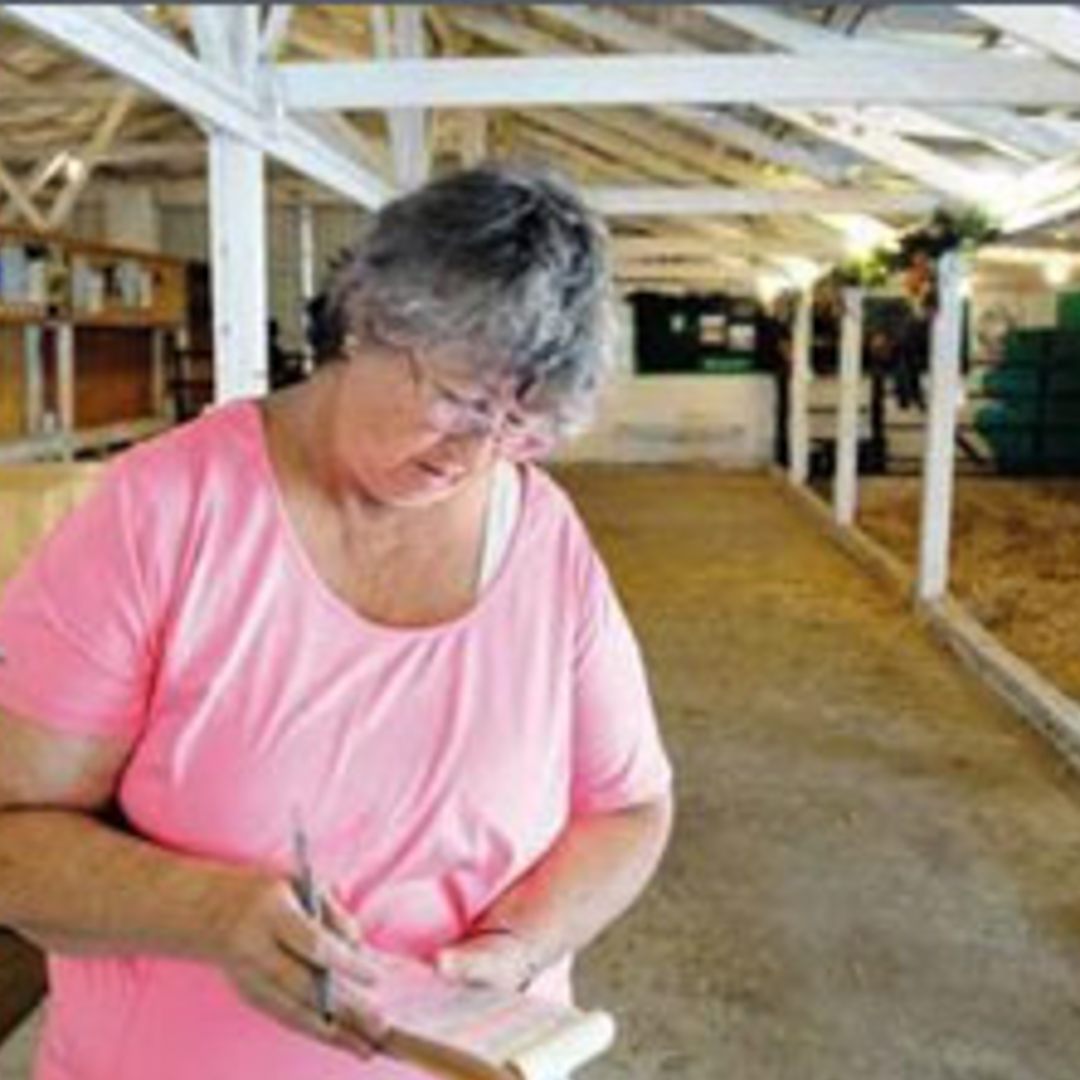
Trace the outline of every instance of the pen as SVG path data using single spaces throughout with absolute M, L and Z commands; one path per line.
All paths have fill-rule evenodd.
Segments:
M 295 814 L 293 830 L 294 888 L 300 903 L 307 914 L 322 922 L 322 906 L 311 860 L 307 836 L 303 828 L 299 814 Z M 330 971 L 319 969 L 314 972 L 317 1009 L 325 1022 L 333 1022 L 334 1016 Z

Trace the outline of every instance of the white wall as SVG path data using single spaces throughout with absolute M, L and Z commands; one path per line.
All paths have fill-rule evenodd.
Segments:
M 298 349 L 303 343 L 303 312 L 300 293 L 299 239 L 299 209 L 292 206 L 272 207 L 269 219 L 268 267 L 269 271 L 269 302 L 272 315 L 278 320 L 286 348 Z M 194 207 L 165 207 L 161 214 L 162 250 L 167 254 L 191 260 L 208 261 L 208 231 L 206 210 Z M 363 221 L 363 212 L 347 208 L 319 207 L 315 211 L 315 242 L 316 280 L 320 283 L 332 258 L 355 241 Z
M 558 460 L 575 461 L 654 462 L 705 461 L 730 469 L 762 468 L 773 461 L 775 430 L 775 383 L 768 375 L 655 376 L 639 377 L 623 373 L 614 379 L 594 429 L 562 450 Z
M 104 233 L 110 243 L 150 251 L 161 250 L 161 227 L 159 207 L 150 186 L 134 184 L 110 184 L 103 191 L 103 225 Z

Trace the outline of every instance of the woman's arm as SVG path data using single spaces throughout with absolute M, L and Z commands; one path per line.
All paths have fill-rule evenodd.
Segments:
M 274 875 L 178 855 L 108 826 L 95 816 L 111 803 L 129 751 L 120 741 L 64 735 L 0 714 L 0 920 L 50 950 L 74 954 L 160 954 L 217 965 L 249 1001 L 286 1024 L 326 1041 L 368 1053 L 372 1049 L 357 1035 L 372 1018 L 349 1001 L 341 1024 L 328 1025 L 315 1008 L 312 972 L 320 968 L 363 981 L 370 974 L 362 955 L 345 941 L 345 918 L 339 911 L 332 929 L 306 916 L 288 881 Z
M 532 871 L 513 886 L 481 917 L 465 940 L 439 954 L 439 968 L 450 977 L 516 989 L 566 954 L 581 950 L 630 907 L 655 873 L 670 836 L 673 820 L 673 801 L 668 797 L 618 812 L 574 819 L 552 850 Z

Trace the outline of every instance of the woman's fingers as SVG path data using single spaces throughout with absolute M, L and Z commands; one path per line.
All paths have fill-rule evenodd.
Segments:
M 378 1041 L 386 1029 L 371 1003 L 358 991 L 341 989 L 332 1000 L 333 1011 L 329 1017 L 323 1015 L 316 984 L 317 970 L 280 948 L 261 963 L 249 965 L 236 980 L 243 995 L 255 1005 L 291 1028 L 328 1044 L 339 1046 L 366 1057 L 376 1052 Z
M 320 897 L 321 909 L 321 915 L 327 926 L 353 945 L 357 947 L 363 944 L 363 933 L 359 920 L 355 918 L 333 892 L 329 891 Z
M 435 962 L 437 971 L 447 980 L 474 985 L 489 986 L 509 990 L 522 990 L 536 974 L 527 945 L 515 934 L 482 934 L 461 941 L 438 952 Z
M 378 976 L 377 955 L 361 946 L 355 922 L 338 900 L 324 901 L 318 918 L 306 913 L 289 882 L 247 883 L 247 892 L 241 899 L 227 935 L 221 964 L 238 990 L 250 1003 L 292 1029 L 365 1058 L 375 1054 L 386 1027 L 365 990 Z M 320 980 L 330 978 L 330 999 L 327 1004 L 320 992 Z M 324 1015 L 323 1005 L 330 1004 L 329 1015 Z
M 368 984 L 374 980 L 376 973 L 369 957 L 347 937 L 329 925 L 325 925 L 302 910 L 297 903 L 280 913 L 274 927 L 274 937 L 282 947 L 314 969 L 325 971 Z

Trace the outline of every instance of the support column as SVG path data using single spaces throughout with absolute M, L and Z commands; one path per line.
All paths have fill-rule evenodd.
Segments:
M 74 326 L 69 322 L 57 324 L 56 334 L 57 411 L 58 429 L 62 444 L 62 455 L 65 461 L 71 461 L 74 453 L 75 413 L 75 355 Z
M 960 252 L 950 252 L 941 257 L 938 267 L 938 310 L 932 327 L 930 369 L 930 391 L 923 472 L 922 511 L 917 591 L 920 601 L 931 602 L 941 599 L 947 592 L 954 479 L 956 418 L 960 400 L 962 313 L 962 287 L 966 269 Z
M 800 292 L 796 308 L 792 339 L 792 351 L 789 375 L 788 450 L 789 461 L 788 470 L 790 482 L 797 485 L 805 484 L 809 476 L 810 440 L 809 401 L 812 378 L 811 355 L 813 330 L 812 319 L 813 302 L 811 290 L 807 289 Z
M 24 433 L 32 436 L 41 433 L 44 418 L 43 331 L 41 325 L 29 325 L 24 328 Z
M 859 432 L 860 425 L 861 363 L 863 331 L 863 294 L 861 289 L 848 288 L 843 291 L 843 314 L 840 347 L 839 398 L 837 415 L 836 454 L 833 497 L 834 515 L 837 522 L 845 527 L 854 524 L 857 506 Z
M 209 197 L 214 317 L 215 402 L 264 394 L 269 387 L 268 366 L 267 234 L 265 164 L 263 152 L 230 134 L 215 129 L 210 135 L 209 158 Z
M 309 203 L 301 203 L 298 208 L 298 224 L 299 280 L 302 309 L 304 313 L 304 333 L 303 348 L 305 368 L 309 374 L 314 366 L 314 354 L 309 339 L 309 332 L 308 320 L 310 303 L 316 294 L 316 256 L 314 207 Z

